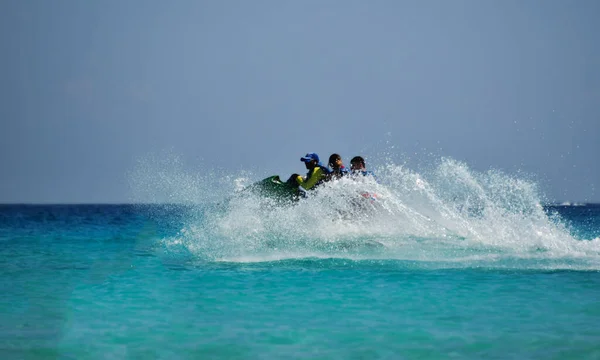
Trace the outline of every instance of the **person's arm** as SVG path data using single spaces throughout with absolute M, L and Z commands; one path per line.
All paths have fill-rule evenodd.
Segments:
M 306 190 L 310 190 L 312 188 L 321 180 L 324 175 L 322 169 L 319 167 L 313 171 L 310 177 L 305 180 L 301 177 L 299 176 L 297 179 L 298 184 L 303 188 Z

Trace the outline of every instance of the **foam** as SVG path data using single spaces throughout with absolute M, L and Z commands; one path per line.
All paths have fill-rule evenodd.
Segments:
M 519 261 L 529 269 L 536 261 L 544 268 L 550 260 L 555 266 L 569 268 L 600 269 L 600 239 L 576 240 L 557 214 L 548 214 L 541 204 L 541 196 L 534 182 L 497 171 L 475 172 L 464 163 L 448 158 L 442 158 L 427 171 L 416 172 L 403 165 L 390 163 L 375 169 L 379 181 L 367 178 L 357 182 L 347 178 L 325 184 L 297 204 L 284 206 L 256 195 L 245 194 L 241 189 L 256 180 L 248 173 L 237 175 L 201 175 L 187 173 L 178 165 L 168 171 L 152 172 L 147 165 L 136 179 L 150 178 L 150 183 L 140 187 L 154 200 L 165 199 L 193 203 L 200 210 L 189 213 L 188 220 L 177 236 L 163 240 L 167 248 L 183 249 L 192 256 L 209 261 L 229 261 L 252 262 L 307 258 L 392 259 L 461 265 L 518 266 Z M 373 202 L 361 197 L 362 192 L 377 193 L 377 200 Z

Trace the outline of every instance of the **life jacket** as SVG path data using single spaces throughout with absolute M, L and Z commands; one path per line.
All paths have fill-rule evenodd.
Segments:
M 338 179 L 350 173 L 349 169 L 343 166 L 338 169 L 330 170 L 329 171 L 330 178 L 338 178 Z
M 353 175 L 372 176 L 375 178 L 376 178 L 375 174 L 371 171 L 361 170 L 354 170 L 350 173 Z
M 305 190 L 309 190 L 314 188 L 314 187 L 319 185 L 326 179 L 328 174 L 330 174 L 330 170 L 322 165 L 317 165 L 316 167 L 308 171 L 307 175 L 305 179 L 300 176 L 297 177 L 297 184 Z

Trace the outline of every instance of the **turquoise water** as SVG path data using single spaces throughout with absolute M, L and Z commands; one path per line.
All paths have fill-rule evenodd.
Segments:
M 307 359 L 481 359 L 600 359 L 600 205 L 540 206 L 540 198 L 531 183 L 495 173 L 477 174 L 456 164 L 446 164 L 445 171 L 418 175 L 398 168 L 379 169 L 380 184 L 333 183 L 296 206 L 285 207 L 243 196 L 222 187 L 217 189 L 232 196 L 216 202 L 204 195 L 185 205 L 0 205 L 0 359 L 115 359 L 130 358 L 233 359 L 266 358 Z M 377 202 L 360 202 L 353 192 L 366 189 L 379 195 Z

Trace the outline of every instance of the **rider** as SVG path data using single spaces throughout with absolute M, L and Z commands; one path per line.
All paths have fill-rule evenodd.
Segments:
M 314 188 L 322 183 L 327 177 L 330 172 L 327 168 L 322 165 L 319 159 L 319 156 L 315 153 L 309 153 L 300 159 L 300 160 L 305 163 L 306 168 L 309 170 L 305 178 L 297 174 L 293 174 L 288 181 L 290 183 L 295 184 L 299 186 L 305 190 L 309 190 Z
M 329 178 L 333 178 L 338 179 L 345 175 L 349 174 L 349 170 L 343 165 L 342 159 L 340 155 L 336 153 L 334 153 L 329 157 L 329 161 L 328 163 L 331 168 Z
M 353 177 L 364 176 L 371 176 L 373 179 L 378 180 L 372 171 L 367 171 L 365 165 L 365 160 L 360 156 L 355 156 L 351 161 L 351 173 Z M 363 197 L 370 200 L 372 202 L 378 199 L 377 193 L 365 192 L 360 195 Z
M 372 176 L 375 177 L 374 173 L 371 171 L 367 171 L 365 165 L 365 159 L 360 156 L 355 156 L 351 161 L 351 174 L 356 175 L 368 176 Z

